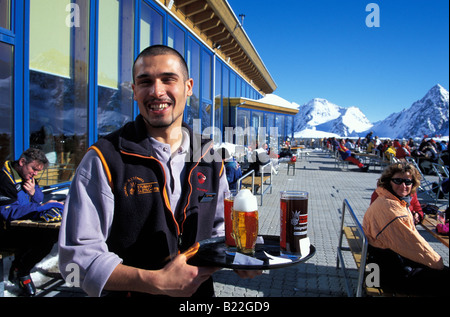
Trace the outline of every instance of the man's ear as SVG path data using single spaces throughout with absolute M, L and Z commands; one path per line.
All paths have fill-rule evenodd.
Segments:
M 192 78 L 191 78 L 186 81 L 186 95 L 188 96 L 192 96 L 193 92 L 193 88 L 194 82 Z
M 19 166 L 21 166 L 21 167 L 25 165 L 26 163 L 25 158 L 20 158 L 18 162 Z

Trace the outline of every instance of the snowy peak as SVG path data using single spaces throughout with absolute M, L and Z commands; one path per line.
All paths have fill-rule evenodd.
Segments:
M 295 131 L 301 131 L 305 129 L 314 129 L 333 133 L 344 136 L 349 136 L 369 129 L 372 125 L 359 108 L 353 107 L 345 108 L 332 103 L 325 99 L 319 98 L 314 98 L 307 103 L 300 107 L 295 120 Z
M 299 111 L 295 118 L 295 133 L 308 130 L 320 131 L 337 134 L 342 137 L 355 136 L 364 136 L 369 131 L 374 131 L 374 134 L 383 138 L 404 138 L 417 137 L 421 138 L 425 135 L 434 135 L 449 136 L 449 92 L 438 83 L 428 91 L 423 98 L 413 103 L 410 107 L 399 112 L 390 114 L 387 118 L 374 124 L 369 121 L 359 108 L 355 107 L 342 107 L 332 103 L 325 99 L 319 98 L 315 98 L 303 105 L 299 107 Z
M 427 92 L 423 98 L 413 103 L 409 108 L 405 109 L 400 112 L 391 114 L 385 119 L 377 123 L 372 129 L 374 133 L 381 137 L 400 138 L 419 137 L 424 137 L 424 135 L 438 135 L 449 136 L 449 92 L 439 84 L 434 86 Z

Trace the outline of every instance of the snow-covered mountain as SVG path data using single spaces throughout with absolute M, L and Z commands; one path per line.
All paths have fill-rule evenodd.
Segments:
M 371 128 L 373 126 L 359 108 L 353 107 L 346 108 L 334 104 L 325 99 L 316 98 L 299 107 L 299 111 L 295 117 L 295 131 L 299 132 L 306 129 L 313 129 L 337 134 L 341 136 L 357 136 L 358 134 Z
M 429 90 L 423 98 L 415 102 L 408 108 L 396 113 L 391 114 L 385 119 L 374 124 L 371 129 L 375 135 L 382 137 L 398 138 L 421 137 L 425 135 L 434 136 L 436 135 L 449 136 L 449 92 L 439 84 L 437 84 Z
M 447 90 L 438 84 L 429 90 L 427 94 L 421 99 L 413 103 L 409 108 L 405 109 L 400 112 L 391 114 L 385 119 L 372 124 L 361 111 L 358 107 L 349 107 L 347 108 L 336 105 L 324 99 L 316 98 L 299 107 L 299 111 L 295 118 L 294 126 L 296 134 L 299 135 L 306 131 L 322 131 L 336 134 L 342 137 L 355 136 L 364 136 L 370 131 L 374 131 L 374 134 L 382 138 L 402 138 L 417 137 L 421 138 L 425 135 L 434 136 L 436 135 L 449 136 L 449 94 Z

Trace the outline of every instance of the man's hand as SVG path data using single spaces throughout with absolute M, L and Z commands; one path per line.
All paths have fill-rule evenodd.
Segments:
M 178 255 L 160 271 L 161 275 L 159 276 L 158 281 L 155 286 L 159 288 L 162 294 L 177 297 L 188 297 L 193 295 L 201 284 L 207 280 L 211 275 L 220 268 L 208 267 L 198 267 L 187 264 L 187 257 L 183 254 Z
M 159 295 L 166 295 L 176 297 L 188 297 L 195 293 L 200 285 L 205 281 L 215 272 L 221 268 L 209 267 L 198 267 L 187 264 L 187 261 L 196 251 L 195 247 L 194 249 L 178 255 L 163 268 L 156 271 L 139 269 L 120 264 L 116 268 L 110 276 L 105 286 L 105 290 L 118 290 L 135 291 Z
M 23 183 L 23 188 L 29 195 L 34 196 L 35 192 L 35 181 L 33 177 L 27 180 Z

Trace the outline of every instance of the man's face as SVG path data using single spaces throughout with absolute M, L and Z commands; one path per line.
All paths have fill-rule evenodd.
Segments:
M 35 177 L 39 172 L 43 170 L 44 166 L 44 164 L 37 161 L 33 161 L 27 164 L 24 158 L 23 158 L 19 160 L 19 165 L 17 169 L 17 171 L 22 178 L 23 181 L 27 181 Z
M 181 62 L 177 56 L 173 55 L 160 55 L 156 56 L 146 56 L 139 58 L 135 65 L 135 82 L 132 86 L 134 94 L 134 98 L 138 104 L 140 112 L 147 124 L 149 129 L 158 128 L 166 128 L 176 126 L 181 126 L 184 108 L 186 103 L 187 97 L 192 95 L 193 79 L 186 79 L 183 75 Z

